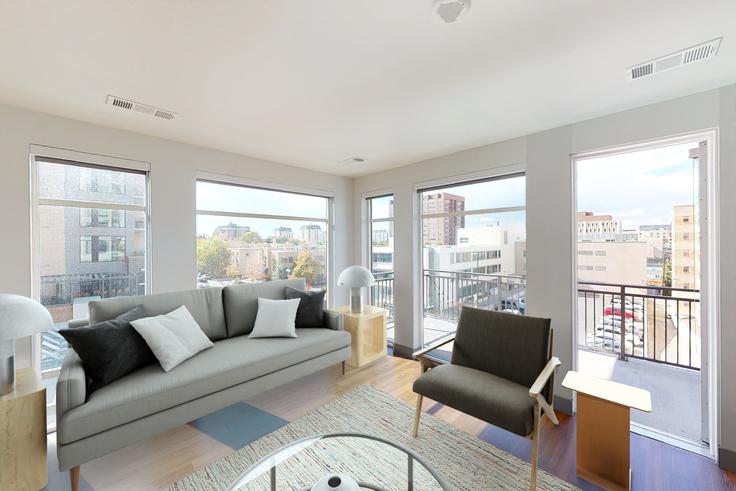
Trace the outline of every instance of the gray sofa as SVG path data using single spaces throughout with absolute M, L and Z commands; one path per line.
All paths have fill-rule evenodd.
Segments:
M 147 366 L 97 390 L 87 397 L 87 379 L 80 359 L 71 348 L 63 361 L 56 388 L 57 453 L 60 471 L 71 469 L 72 487 L 78 486 L 79 465 L 168 429 L 185 423 L 264 391 L 344 361 L 350 357 L 350 334 L 343 330 L 341 314 L 326 309 L 324 319 L 325 328 L 297 329 L 298 338 L 247 339 L 255 321 L 258 297 L 278 299 L 283 298 L 285 285 L 304 290 L 304 280 L 296 279 L 245 285 L 228 286 L 144 296 L 112 298 L 89 303 L 89 320 L 71 322 L 71 327 L 95 323 L 111 319 L 137 305 L 142 305 L 149 315 L 164 314 L 184 304 L 214 345 L 166 373 L 156 364 Z

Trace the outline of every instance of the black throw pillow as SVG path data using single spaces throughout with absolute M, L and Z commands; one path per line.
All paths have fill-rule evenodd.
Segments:
M 324 315 L 323 306 L 326 290 L 304 291 L 287 286 L 285 289 L 285 299 L 294 299 L 299 298 L 300 302 L 297 311 L 295 322 L 296 328 L 309 328 L 324 327 L 323 316 Z
M 158 361 L 143 338 L 132 326 L 130 322 L 148 316 L 142 306 L 139 305 L 113 319 L 89 326 L 65 329 L 61 329 L 59 333 L 64 337 L 81 359 L 85 371 L 91 382 L 88 389 L 90 393 L 140 368 Z

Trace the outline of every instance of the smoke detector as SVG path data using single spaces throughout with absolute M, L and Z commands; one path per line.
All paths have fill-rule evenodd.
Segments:
M 366 161 L 366 159 L 359 157 L 350 157 L 352 158 L 345 159 L 338 162 L 338 166 L 349 167 L 356 166 L 364 164 Z
M 434 0 L 433 7 L 439 17 L 446 23 L 454 23 L 462 15 L 470 9 L 471 0 Z
M 660 72 L 680 67 L 714 57 L 718 52 L 722 38 L 717 38 L 677 52 L 640 64 L 627 68 L 627 79 L 630 81 L 653 75 Z
M 121 98 L 113 95 L 107 95 L 107 104 L 123 110 L 136 112 L 147 115 L 166 120 L 174 120 L 178 114 L 171 111 L 144 104 L 139 103 Z

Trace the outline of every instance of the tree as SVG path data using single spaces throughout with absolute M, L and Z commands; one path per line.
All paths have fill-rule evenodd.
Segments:
M 264 241 L 261 237 L 258 233 L 258 232 L 253 231 L 249 231 L 244 233 L 241 237 L 241 241 L 248 243 L 261 243 Z
M 231 259 L 231 253 L 225 241 L 218 237 L 209 238 L 197 239 L 197 267 L 199 272 L 208 274 L 214 277 L 221 277 L 226 275 Z
M 668 256 L 663 263 L 663 278 L 662 282 L 663 286 L 668 287 L 672 287 L 672 261 Z M 663 293 L 664 296 L 668 296 L 672 293 L 668 290 L 665 290 Z
M 304 278 L 309 289 L 320 273 L 322 267 L 319 262 L 316 261 L 309 250 L 305 249 L 298 256 L 291 274 L 291 278 Z

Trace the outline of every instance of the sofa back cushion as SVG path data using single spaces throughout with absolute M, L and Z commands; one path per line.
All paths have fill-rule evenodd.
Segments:
M 223 304 L 223 287 L 212 287 L 200 289 L 140 296 L 110 298 L 89 303 L 90 324 L 94 324 L 112 319 L 138 305 L 142 305 L 148 317 L 166 314 L 184 305 L 210 340 L 215 341 L 226 338 L 227 334 Z
M 231 337 L 249 334 L 253 329 L 258 309 L 258 298 L 275 299 L 285 299 L 285 286 L 304 290 L 307 286 L 304 279 L 299 278 L 295 279 L 281 280 L 251 284 L 231 285 L 223 288 L 223 300 L 225 316 L 227 323 L 227 337 Z

